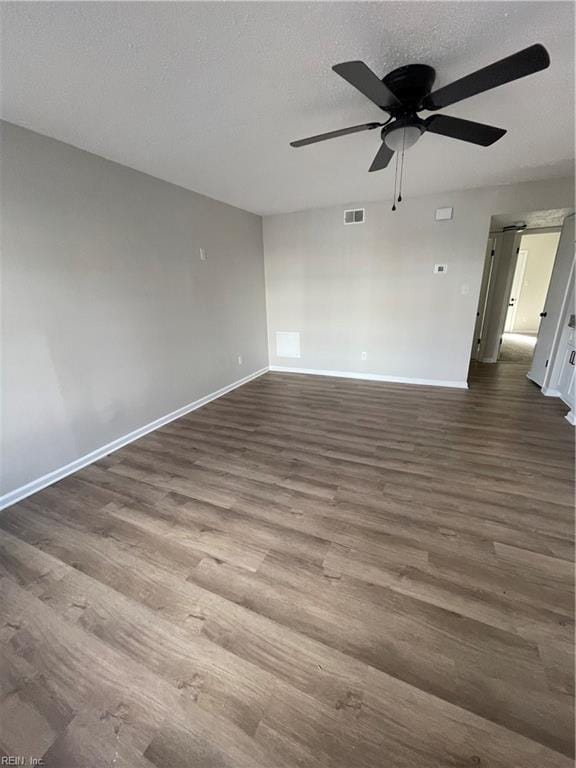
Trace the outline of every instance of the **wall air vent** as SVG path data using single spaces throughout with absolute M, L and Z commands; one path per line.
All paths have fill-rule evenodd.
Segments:
M 365 209 L 361 208 L 362 209 L 350 209 L 344 211 L 344 225 L 353 224 L 360 224 L 364 223 L 365 219 Z

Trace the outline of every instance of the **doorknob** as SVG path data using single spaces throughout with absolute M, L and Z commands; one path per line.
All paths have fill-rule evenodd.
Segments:
M 543 318 L 547 317 L 547 312 L 541 312 L 540 315 L 541 318 Z

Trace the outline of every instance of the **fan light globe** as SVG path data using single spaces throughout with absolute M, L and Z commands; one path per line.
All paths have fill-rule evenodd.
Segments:
M 384 141 L 388 148 L 396 152 L 400 152 L 404 149 L 407 150 L 415 144 L 423 133 L 418 126 L 405 126 L 392 129 L 384 135 Z

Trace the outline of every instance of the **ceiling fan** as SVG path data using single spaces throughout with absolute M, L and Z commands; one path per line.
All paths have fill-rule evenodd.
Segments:
M 381 79 L 362 61 L 351 61 L 335 65 L 331 68 L 390 116 L 384 123 L 372 122 L 330 132 L 291 142 L 291 147 L 299 147 L 353 133 L 381 128 L 382 143 L 369 169 L 372 172 L 386 168 L 395 153 L 402 153 L 416 143 L 423 133 L 430 132 L 483 146 L 490 146 L 506 133 L 506 129 L 444 115 L 433 115 L 423 120 L 418 113 L 424 110 L 436 111 L 475 95 L 547 68 L 551 62 L 548 53 L 542 44 L 535 44 L 432 92 L 436 74 L 434 68 L 421 64 L 410 64 L 394 70 Z

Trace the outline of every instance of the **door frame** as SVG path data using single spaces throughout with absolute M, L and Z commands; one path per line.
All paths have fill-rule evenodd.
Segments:
M 479 353 L 485 320 L 487 304 L 488 292 L 493 268 L 497 236 L 493 234 L 489 234 L 486 250 L 480 290 L 477 308 L 476 319 L 472 343 L 471 360 L 480 360 Z

